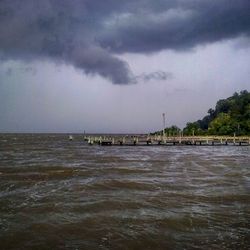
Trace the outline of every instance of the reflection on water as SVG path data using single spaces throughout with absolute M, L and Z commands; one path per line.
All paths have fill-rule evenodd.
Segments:
M 249 249 L 250 221 L 250 147 L 196 147 L 190 146 L 150 147 L 103 147 L 86 145 L 81 136 L 75 136 L 73 141 L 69 141 L 67 135 L 0 135 L 0 239 L 1 249 L 167 249 Z

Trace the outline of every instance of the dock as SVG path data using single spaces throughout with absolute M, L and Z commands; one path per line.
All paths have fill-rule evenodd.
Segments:
M 112 136 L 107 136 L 103 135 L 101 136 L 91 135 L 89 136 L 85 136 L 84 139 L 90 145 L 96 144 L 102 146 L 186 146 L 245 146 L 250 146 L 250 136 L 170 136 L 148 135 L 130 135 L 122 136 L 118 135 Z

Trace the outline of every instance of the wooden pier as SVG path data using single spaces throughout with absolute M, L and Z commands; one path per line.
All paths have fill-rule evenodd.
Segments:
M 250 136 L 207 136 L 160 136 L 156 135 L 154 136 L 148 135 L 120 136 L 116 135 L 114 136 L 85 136 L 84 139 L 86 141 L 91 145 L 95 144 L 103 146 L 185 146 L 183 145 L 192 146 L 223 146 L 221 145 L 228 146 L 250 146 Z

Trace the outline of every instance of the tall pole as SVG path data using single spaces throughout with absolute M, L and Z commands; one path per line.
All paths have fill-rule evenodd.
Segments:
M 163 120 L 163 138 L 165 138 L 165 130 L 166 126 L 165 113 L 162 114 Z

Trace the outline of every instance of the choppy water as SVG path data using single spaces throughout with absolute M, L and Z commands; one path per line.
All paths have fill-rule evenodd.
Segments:
M 111 147 L 89 146 L 84 143 L 81 136 L 76 136 L 74 141 L 68 141 L 67 135 L 0 135 L 0 249 L 7 249 L 147 249 L 249 249 L 250 225 L 250 147 L 196 147 L 192 146 L 174 147 Z

